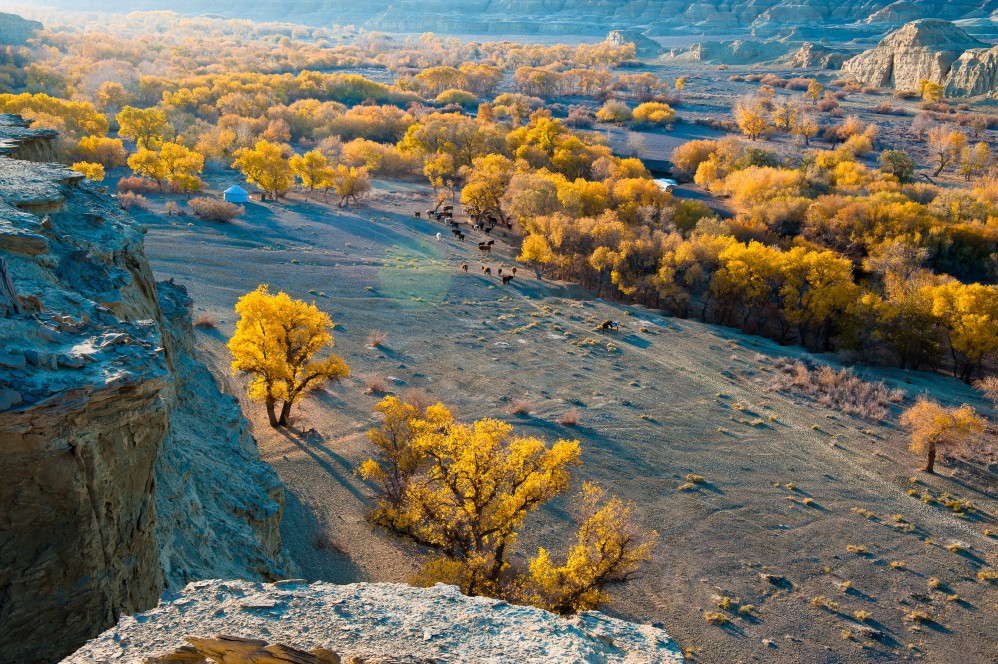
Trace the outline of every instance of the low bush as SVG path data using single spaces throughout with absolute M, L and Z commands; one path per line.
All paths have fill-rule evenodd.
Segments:
M 128 192 L 135 193 L 159 193 L 163 189 L 154 181 L 146 178 L 134 176 L 122 178 L 118 181 L 116 186 L 118 193 L 124 193 Z
M 888 406 L 903 401 L 904 390 L 890 388 L 881 381 L 868 381 L 856 376 L 852 369 L 837 370 L 830 366 L 810 361 L 782 358 L 773 364 L 778 372 L 769 387 L 782 392 L 797 392 L 815 400 L 819 404 L 842 412 L 880 421 L 888 415 Z
M 230 202 L 218 199 L 206 197 L 198 197 L 190 200 L 188 203 L 191 209 L 196 216 L 211 221 L 229 222 L 245 213 L 245 207 Z

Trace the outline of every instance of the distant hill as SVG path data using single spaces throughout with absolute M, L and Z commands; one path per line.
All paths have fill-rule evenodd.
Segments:
M 790 27 L 828 37 L 827 27 L 847 26 L 850 33 L 868 35 L 883 32 L 917 18 L 966 19 L 993 25 L 992 12 L 998 12 L 998 0 L 957 0 L 939 3 L 928 0 L 859 0 L 844 2 L 825 0 L 660 0 L 468 0 L 458 3 L 448 0 L 239 0 L 226 3 L 208 3 L 203 0 L 131 0 L 121 11 L 170 9 L 186 14 L 211 14 L 271 21 L 285 21 L 310 25 L 351 24 L 367 28 L 396 32 L 433 31 L 443 33 L 497 35 L 507 34 L 586 35 L 605 34 L 608 29 L 640 28 L 651 34 L 704 34 L 715 35 L 753 32 L 760 36 L 770 36 Z M 63 8 L 109 11 L 107 0 L 47 0 L 47 5 Z
M 36 21 L 27 20 L 14 14 L 0 12 L 0 44 L 7 45 L 20 45 L 25 43 L 32 35 L 35 32 L 42 29 L 42 24 Z

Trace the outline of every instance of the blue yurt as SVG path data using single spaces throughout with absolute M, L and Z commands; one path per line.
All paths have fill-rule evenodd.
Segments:
M 247 203 L 249 200 L 249 195 L 247 191 L 238 185 L 234 185 L 223 192 L 223 197 L 225 201 L 233 203 Z

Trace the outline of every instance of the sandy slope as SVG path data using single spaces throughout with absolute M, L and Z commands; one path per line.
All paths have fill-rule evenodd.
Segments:
M 369 207 L 343 212 L 315 203 L 253 204 L 247 217 L 229 226 L 150 216 L 147 249 L 159 278 L 174 277 L 189 288 L 198 308 L 220 319 L 220 330 L 199 334 L 203 352 L 223 375 L 228 371 L 224 340 L 232 331 L 235 298 L 262 282 L 314 301 L 337 321 L 337 348 L 353 368 L 354 377 L 304 403 L 290 432 L 272 432 L 254 404 L 248 404 L 264 455 L 291 490 L 283 531 L 286 547 L 310 579 L 404 581 L 416 566 L 413 547 L 370 529 L 364 520 L 372 492 L 352 472 L 369 453 L 364 433 L 374 422 L 369 410 L 378 398 L 363 393 L 366 379 L 376 376 L 394 391 L 417 387 L 454 406 L 462 417 L 504 416 L 534 435 L 580 438 L 586 464 L 578 479 L 594 479 L 637 504 L 641 521 L 661 532 L 661 545 L 642 579 L 619 591 L 612 611 L 630 619 L 660 623 L 700 661 L 824 662 L 917 659 L 934 662 L 994 662 L 998 653 L 995 586 L 974 579 L 979 569 L 996 561 L 996 541 L 981 532 L 995 526 L 995 485 L 953 476 L 947 467 L 938 478 L 921 476 L 893 426 L 851 418 L 768 391 L 773 358 L 799 351 L 728 330 L 596 300 L 572 285 L 537 281 L 524 265 L 509 288 L 482 275 L 474 242 L 452 242 L 443 226 L 412 218 L 410 210 L 426 208 L 424 187 L 383 182 Z M 529 554 L 539 542 L 558 548 L 570 532 L 571 501 L 566 498 L 533 518 L 520 550 Z M 914 394 L 924 390 L 984 407 L 967 387 L 946 378 L 882 370 L 879 375 Z M 971 500 L 981 509 L 969 521 L 906 494 L 914 474 L 930 488 Z M 723 595 L 756 607 L 749 616 L 732 612 L 728 626 L 711 626 L 701 617 Z M 901 620 L 912 609 L 930 613 L 938 621 L 919 628 Z M 507 403 L 523 398 L 534 404 L 530 417 L 506 415 Z M 707 483 L 693 492 L 676 491 L 688 472 L 706 476 Z M 592 326 L 606 317 L 623 321 L 621 333 L 601 335 Z M 385 349 L 365 348 L 365 337 L 374 328 L 389 334 Z M 579 427 L 556 425 L 559 415 L 575 407 L 582 413 Z M 851 615 L 859 609 L 871 612 L 876 641 Z M 912 534 L 894 530 L 892 514 L 900 514 L 918 526 Z M 514 265 L 501 240 L 488 265 Z M 811 606 L 813 596 L 824 595 L 840 605 L 837 612 Z M 786 576 L 787 587 L 772 586 L 759 573 Z M 970 547 L 963 555 L 943 548 L 955 540 Z M 926 586 L 930 576 L 944 580 L 946 593 Z M 848 544 L 867 546 L 867 557 L 845 551 Z M 907 561 L 907 572 L 890 569 L 891 560 Z M 874 512 L 872 520 L 851 511 L 854 506 Z M 238 381 L 229 378 L 228 390 L 240 394 Z

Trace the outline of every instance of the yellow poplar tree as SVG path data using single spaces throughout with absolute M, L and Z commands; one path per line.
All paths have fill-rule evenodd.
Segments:
M 239 317 L 235 333 L 227 344 L 233 356 L 232 371 L 250 375 L 249 396 L 265 403 L 270 424 L 274 427 L 286 426 L 292 405 L 309 392 L 327 381 L 334 381 L 349 375 L 349 368 L 341 358 L 331 353 L 323 357 L 316 357 L 319 353 L 333 346 L 332 323 L 328 315 L 315 306 L 292 298 L 283 292 L 271 295 L 267 285 L 260 285 L 257 289 L 241 297 L 234 308 Z M 274 410 L 278 402 L 283 402 L 279 418 Z
M 934 465 L 938 449 L 954 447 L 966 441 L 974 435 L 984 431 L 986 423 L 984 419 L 976 414 L 971 406 L 964 404 L 958 408 L 948 409 L 926 398 L 921 398 L 901 415 L 900 424 L 910 430 L 910 446 L 913 451 L 926 454 L 926 466 L 922 469 L 928 473 L 934 473 Z
M 165 112 L 156 108 L 140 109 L 129 106 L 125 106 L 115 117 L 119 125 L 119 135 L 132 139 L 139 148 L 157 148 L 172 132 L 172 127 L 168 121 Z
M 129 167 L 136 174 L 153 180 L 162 188 L 163 183 L 167 178 L 169 174 L 163 161 L 157 151 L 145 148 L 139 148 L 139 150 L 128 158 L 127 163 Z
M 317 188 L 322 188 L 334 178 L 334 170 L 330 165 L 328 158 L 317 149 L 308 152 L 303 155 L 293 155 L 288 162 L 293 174 L 302 180 L 302 185 L 311 193 Z
M 285 149 L 281 145 L 262 140 L 257 142 L 253 148 L 245 148 L 238 150 L 235 154 L 236 158 L 232 165 L 243 173 L 249 182 L 259 187 L 274 200 L 281 194 L 289 190 L 294 185 L 294 174 L 288 160 L 285 156 Z

